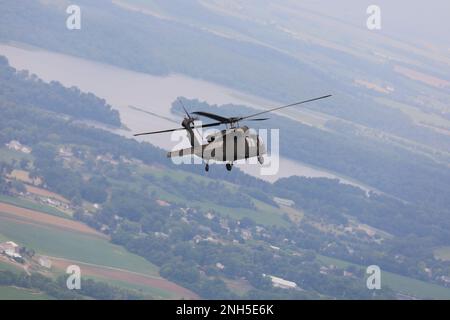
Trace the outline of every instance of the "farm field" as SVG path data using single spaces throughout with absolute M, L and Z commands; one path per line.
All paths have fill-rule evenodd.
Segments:
M 201 202 L 199 201 L 191 201 L 193 207 L 197 206 L 202 209 L 215 208 L 213 209 L 225 216 L 229 216 L 235 219 L 241 219 L 245 217 L 251 218 L 253 220 L 257 223 L 267 226 L 273 225 L 280 226 L 287 226 L 288 222 L 282 218 L 282 211 L 274 207 L 268 205 L 262 202 L 255 199 L 252 199 L 254 203 L 258 210 L 254 210 L 245 208 L 235 208 L 231 210 L 227 207 L 219 205 L 209 201 L 205 200 Z
M 29 160 L 33 159 L 32 155 L 12 150 L 9 149 L 5 147 L 1 147 L 0 150 L 0 160 L 10 164 L 14 161 L 15 161 L 23 159 Z
M 63 197 L 58 194 L 54 193 L 44 189 L 38 187 L 27 185 L 26 188 L 28 192 L 41 196 L 55 199 L 64 203 L 70 203 L 70 201 Z
M 446 246 L 448 247 L 442 247 L 435 249 L 434 254 L 434 256 L 438 259 L 446 261 L 450 261 L 450 246 Z
M 286 226 L 290 224 L 283 217 L 284 211 L 279 208 L 270 205 L 256 199 L 250 197 L 257 210 L 246 208 L 232 208 L 215 203 L 206 199 L 200 201 L 189 199 L 178 193 L 165 190 L 151 185 L 147 187 L 151 192 L 155 192 L 161 200 L 180 205 L 190 203 L 193 208 L 197 207 L 203 210 L 209 210 L 212 208 L 220 214 L 224 216 L 229 216 L 236 219 L 241 219 L 245 217 L 251 218 L 257 223 L 268 226 L 272 225 L 281 226 Z M 197 176 L 190 173 L 183 172 L 176 170 L 167 170 L 163 171 L 151 168 L 144 165 L 136 167 L 136 171 L 141 175 L 145 174 L 150 175 L 156 179 L 172 178 L 178 182 L 182 182 L 186 179 L 191 179 L 195 182 L 205 183 L 205 184 L 216 181 L 207 177 Z M 233 183 L 227 182 L 223 182 L 225 187 L 234 192 L 238 192 L 239 187 Z M 132 188 L 131 184 L 127 185 L 120 181 L 109 181 L 117 186 Z
M 65 259 L 57 259 L 52 259 L 54 268 L 61 270 L 65 270 L 70 265 L 75 264 L 79 265 L 83 273 L 89 277 L 109 283 L 112 285 L 120 284 L 130 289 L 139 290 L 145 293 L 149 293 L 152 297 L 162 299 L 174 298 L 197 299 L 200 297 L 190 291 L 175 284 L 159 277 L 129 271 L 121 269 L 82 263 Z
M 63 218 L 50 215 L 33 210 L 23 208 L 8 204 L 2 203 L 0 201 L 0 215 L 7 217 L 11 219 L 20 220 L 31 223 L 37 223 L 40 225 L 56 226 L 59 229 L 65 229 L 101 238 L 107 238 L 106 236 L 99 232 L 79 222 Z
M 2 300 L 52 300 L 53 298 L 41 292 L 39 292 L 32 290 L 21 288 L 5 286 L 0 286 L 0 296 Z
M 64 219 L 39 212 L 14 206 L 8 204 L 0 203 L 0 240 L 4 241 L 11 240 L 21 245 L 35 250 L 39 254 L 59 258 L 54 260 L 55 266 L 52 270 L 61 269 L 62 261 L 74 261 L 85 267 L 81 268 L 90 275 L 108 283 L 130 289 L 139 288 L 150 296 L 162 298 L 182 297 L 187 298 L 197 298 L 191 292 L 159 276 L 157 267 L 143 258 L 128 252 L 122 247 L 110 243 L 106 236 L 76 221 Z M 10 270 L 15 268 L 0 260 L 0 270 Z
M 22 272 L 23 270 L 18 265 L 8 261 L 7 258 L 1 257 L 0 258 L 0 271 L 5 271 L 18 272 Z M 2 241 L 1 239 L 0 241 Z
M 430 298 L 435 299 L 450 299 L 450 288 L 446 288 L 438 285 L 429 283 L 400 275 L 385 271 L 382 271 L 381 281 L 381 285 L 385 284 L 396 291 L 419 298 L 424 299 Z M 341 268 L 344 268 L 353 265 L 359 267 L 363 267 L 346 261 L 319 255 L 318 256 L 318 260 L 326 265 L 333 264 Z
M 41 212 L 55 216 L 64 218 L 68 219 L 72 218 L 69 215 L 55 208 L 44 205 L 36 202 L 30 201 L 26 199 L 4 195 L 0 195 L 0 202 L 10 204 L 19 207 L 23 208 L 37 211 Z
M 157 268 L 142 258 L 128 253 L 126 250 L 119 246 L 113 245 L 106 240 L 77 232 L 72 232 L 65 230 L 60 230 L 52 226 L 48 226 L 16 220 L 10 218 L 0 214 L 0 233 L 3 237 L 13 241 L 19 244 L 35 250 L 40 254 L 59 257 L 101 265 L 107 265 L 112 267 L 128 269 L 132 271 L 153 275 L 157 275 Z

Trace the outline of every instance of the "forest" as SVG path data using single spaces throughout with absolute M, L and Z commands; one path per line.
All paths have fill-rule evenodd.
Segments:
M 52 112 L 69 115 L 76 119 L 82 118 L 83 119 L 94 120 L 101 123 L 117 127 L 121 125 L 119 114 L 117 110 L 113 110 L 104 100 L 97 97 L 91 93 L 82 93 L 77 87 L 66 88 L 57 82 L 45 83 L 35 75 L 31 75 L 26 71 L 16 72 L 15 69 L 9 66 L 8 61 L 4 56 L 0 56 L 0 80 L 2 84 L 0 95 L 4 100 L 14 100 L 19 101 L 23 106 L 36 107 Z
M 61 276 L 55 280 L 37 273 L 29 275 L 23 272 L 21 273 L 16 273 L 9 271 L 4 271 L 0 270 L 0 286 L 14 286 L 27 289 L 34 289 L 45 293 L 51 297 L 62 300 L 80 300 L 93 299 L 91 298 L 102 300 L 134 300 L 143 299 L 143 297 L 138 293 L 114 287 L 107 284 L 95 281 L 91 279 L 81 279 L 81 288 L 78 292 L 67 290 L 65 277 Z

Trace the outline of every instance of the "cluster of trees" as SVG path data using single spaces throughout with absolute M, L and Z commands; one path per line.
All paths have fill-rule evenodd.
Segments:
M 419 206 L 403 202 L 386 195 L 371 193 L 367 196 L 365 191 L 353 186 L 341 184 L 338 180 L 334 180 L 322 178 L 291 177 L 278 180 L 273 186 L 274 193 L 294 200 L 297 206 L 311 215 L 323 218 L 332 223 L 346 225 L 350 216 L 362 222 L 400 237 L 411 235 L 422 237 L 433 235 L 436 245 L 448 243 L 450 239 L 450 220 L 443 215 L 434 214 Z M 430 215 L 435 216 L 431 220 Z
M 95 281 L 91 279 L 81 279 L 81 290 L 69 290 L 66 285 L 66 279 L 63 275 L 54 280 L 39 273 L 33 273 L 29 275 L 23 272 L 21 273 L 16 273 L 9 271 L 0 271 L 0 285 L 5 286 L 14 286 L 27 289 L 33 289 L 41 291 L 54 298 L 62 300 L 77 300 L 91 298 L 102 300 L 136 300 L 143 299 L 143 296 L 139 293 L 111 286 L 105 283 Z
M 175 179 L 170 177 L 166 177 L 163 179 L 156 179 L 150 175 L 146 175 L 147 180 L 153 184 L 158 186 L 167 191 L 181 196 L 186 199 L 188 199 L 193 202 L 198 201 L 202 202 L 207 201 L 215 204 L 232 208 L 241 208 L 254 209 L 255 207 L 249 196 L 239 190 L 230 190 L 230 187 L 221 182 L 204 182 L 199 179 L 194 179 L 188 175 L 183 181 L 178 181 Z
M 52 297 L 65 300 L 81 299 L 85 298 L 73 291 L 68 290 L 67 287 L 64 289 L 55 281 L 38 273 L 34 273 L 28 276 L 26 273 L 14 273 L 10 271 L 0 271 L 0 285 L 7 286 L 15 286 L 28 289 L 36 289 L 47 294 Z
M 9 194 L 14 192 L 18 193 L 22 193 L 26 192 L 26 188 L 24 184 L 20 181 L 14 179 L 12 180 L 8 180 L 4 177 L 11 173 L 14 167 L 14 164 L 7 163 L 3 161 L 0 161 L 0 194 Z
M 160 274 L 190 289 L 204 297 L 216 299 L 226 299 L 236 297 L 225 285 L 220 278 L 247 279 L 254 289 L 241 298 L 269 297 L 281 299 L 285 298 L 296 299 L 318 298 L 319 294 L 331 297 L 346 298 L 372 298 L 371 294 L 365 286 L 364 276 L 356 274 L 356 278 L 343 278 L 343 270 L 339 269 L 337 274 L 324 275 L 319 273 L 320 265 L 311 252 L 301 256 L 288 254 L 283 251 L 276 252 L 263 245 L 251 245 L 247 243 L 241 245 L 229 244 L 220 244 L 204 241 L 194 244 L 190 241 L 177 239 L 170 234 L 168 238 L 163 238 L 150 234 L 141 237 L 120 229 L 113 234 L 113 241 L 124 246 L 129 250 L 143 256 L 161 267 Z M 263 273 L 276 275 L 295 282 L 306 291 L 300 292 L 293 290 L 284 291 L 274 288 L 268 279 L 262 276 Z M 384 298 L 393 297 L 393 292 L 387 288 L 379 295 Z M 217 268 L 216 263 L 221 263 L 224 267 L 223 271 Z M 207 278 L 201 275 L 200 269 L 206 274 Z
M 120 118 L 118 111 L 112 109 L 104 100 L 97 97 L 91 93 L 83 93 L 77 87 L 67 88 L 56 82 L 46 83 L 34 75 L 30 75 L 27 71 L 17 71 L 13 68 L 9 66 L 8 61 L 4 56 L 0 56 L 0 96 L 5 100 L 9 100 L 27 106 L 35 106 L 50 111 L 69 115 L 79 119 L 87 119 L 96 121 L 117 127 L 121 125 Z

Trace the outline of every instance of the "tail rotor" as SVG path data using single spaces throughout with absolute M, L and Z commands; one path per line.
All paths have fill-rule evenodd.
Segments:
M 197 117 L 192 117 L 190 113 L 187 110 L 183 102 L 179 97 L 178 100 L 186 114 L 186 116 L 181 123 L 182 127 L 186 129 L 188 133 L 190 140 L 191 146 L 194 147 L 202 144 L 196 139 L 195 134 L 193 131 L 194 127 L 199 136 L 203 138 L 199 131 L 198 130 L 195 126 L 194 122 L 200 119 Z

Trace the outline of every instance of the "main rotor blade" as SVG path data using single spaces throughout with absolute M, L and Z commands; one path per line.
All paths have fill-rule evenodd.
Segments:
M 133 136 L 137 137 L 138 136 L 148 135 L 164 133 L 176 131 L 181 130 L 185 130 L 185 128 L 178 128 L 174 129 L 170 129 L 158 131 L 149 132 L 134 134 Z
M 193 112 L 193 114 L 194 114 L 206 117 L 214 120 L 219 121 L 222 123 L 229 123 L 230 121 L 230 119 L 222 116 L 207 112 L 199 111 L 197 112 Z
M 269 118 L 258 118 L 254 119 L 246 119 L 243 121 L 263 121 L 271 119 Z
M 179 122 L 174 120 L 174 119 L 164 116 L 157 114 L 153 112 L 142 109 L 131 105 L 128 107 L 130 108 L 137 111 L 148 114 L 152 116 L 178 124 L 179 124 Z
M 333 96 L 331 95 L 325 95 L 327 96 L 323 96 L 316 98 L 303 101 L 287 105 L 271 109 L 260 112 L 247 116 L 239 118 L 239 122 L 240 121 L 257 116 L 263 114 L 279 110 L 285 108 L 294 106 L 323 99 Z
M 190 119 L 191 117 L 184 105 L 184 104 L 180 98 L 178 98 L 178 100 L 180 103 L 188 118 Z
M 149 132 L 135 134 L 132 136 L 139 136 L 156 134 L 165 133 L 183 130 L 187 130 L 184 128 L 176 128 L 174 129 L 170 129 L 157 131 Z M 199 128 L 205 128 L 209 127 L 218 126 L 222 124 L 221 122 L 215 122 L 217 123 L 213 123 L 202 125 L 193 126 L 192 128 L 194 129 Z

